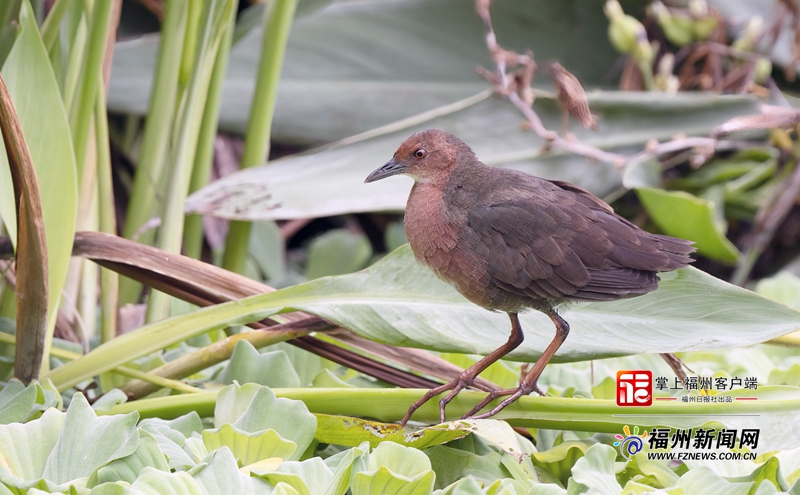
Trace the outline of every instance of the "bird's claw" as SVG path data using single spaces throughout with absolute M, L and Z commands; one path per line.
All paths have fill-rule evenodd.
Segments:
M 452 390 L 449 394 L 439 401 L 440 417 L 441 423 L 445 423 L 446 419 L 445 410 L 448 403 L 452 401 L 455 396 L 463 389 L 469 387 L 473 384 L 475 376 L 466 376 L 459 375 L 457 378 L 447 383 L 429 390 L 424 396 L 411 405 L 405 416 L 400 422 L 400 426 L 405 426 L 415 411 L 424 404 L 437 395 L 448 390 Z
M 536 392 L 541 396 L 546 396 L 538 386 L 536 381 L 529 385 L 522 384 L 518 387 L 507 389 L 492 391 L 478 404 L 466 414 L 461 419 L 484 419 L 493 416 L 509 405 L 517 400 L 520 396 L 528 395 L 532 392 Z M 488 412 L 481 414 L 475 414 L 496 399 L 505 396 L 510 396 Z

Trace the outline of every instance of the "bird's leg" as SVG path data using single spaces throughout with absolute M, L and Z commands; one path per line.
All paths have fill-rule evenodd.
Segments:
M 493 352 L 481 359 L 465 370 L 461 372 L 457 378 L 447 383 L 429 390 L 423 397 L 410 406 L 409 410 L 399 424 L 404 426 L 416 410 L 422 405 L 433 397 L 447 390 L 453 390 L 439 402 L 441 422 L 445 422 L 445 407 L 455 396 L 461 390 L 472 385 L 476 377 L 488 367 L 519 346 L 524 338 L 519 322 L 517 313 L 508 313 L 512 324 L 512 331 L 507 342 Z
M 547 364 L 566 339 L 569 332 L 569 324 L 554 311 L 554 309 L 546 312 L 556 326 L 556 335 L 537 361 L 529 373 L 521 382 L 519 387 L 510 389 L 500 390 L 490 392 L 487 397 L 466 414 L 463 418 L 481 419 L 493 416 L 523 395 L 527 395 L 534 391 L 544 396 L 537 386 L 537 381 Z M 488 412 L 478 415 L 474 415 L 494 399 L 505 395 L 509 396 L 493 409 Z

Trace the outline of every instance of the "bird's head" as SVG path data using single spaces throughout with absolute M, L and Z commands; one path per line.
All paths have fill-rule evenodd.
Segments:
M 436 182 L 447 179 L 461 160 L 475 157 L 472 151 L 463 141 L 448 133 L 435 129 L 429 129 L 412 135 L 399 146 L 392 159 L 382 166 L 374 171 L 365 179 L 365 183 L 369 183 L 395 175 L 401 174 L 410 175 L 417 183 Z

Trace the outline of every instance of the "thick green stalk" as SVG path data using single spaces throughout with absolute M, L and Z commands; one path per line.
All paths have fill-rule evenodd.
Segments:
M 53 5 L 44 22 L 41 28 L 41 35 L 47 51 L 50 52 L 54 47 L 59 35 L 61 23 L 68 8 L 71 0 L 57 0 Z
M 97 149 L 97 177 L 99 220 L 99 231 L 115 235 L 117 231 L 115 207 L 111 169 L 107 116 L 105 100 L 105 89 L 101 84 L 97 94 L 95 109 L 95 125 Z M 117 273 L 101 266 L 100 270 L 101 330 L 101 342 L 107 342 L 116 336 L 118 302 L 119 298 L 119 277 Z
M 198 147 L 189 188 L 189 194 L 205 186 L 208 181 L 213 163 L 214 147 L 224 83 L 235 25 L 235 18 L 231 17 L 231 22 L 227 27 L 218 51 L 209 87 L 207 100 L 200 131 Z M 184 238 L 184 254 L 199 260 L 202 249 L 203 231 L 201 215 L 188 215 L 185 221 Z M 239 0 L 234 0 L 233 8 L 236 9 Z
M 156 201 L 167 153 L 176 107 L 180 61 L 187 23 L 187 0 L 168 0 L 161 32 L 161 39 L 141 146 L 124 228 L 123 236 L 129 239 L 133 239 L 141 227 L 154 216 Z M 141 284 L 124 277 L 120 282 L 120 303 L 135 303 L 141 291 Z M 153 233 L 139 238 L 140 242 L 150 243 L 154 237 Z
M 674 426 L 689 427 L 700 426 L 711 418 L 735 415 L 762 415 L 783 414 L 800 409 L 800 399 L 746 401 L 727 403 L 684 404 L 680 402 L 658 403 L 646 408 L 633 420 L 631 416 L 619 413 L 620 409 L 613 400 L 524 396 L 495 415 L 493 419 L 504 420 L 514 426 L 563 430 L 616 433 L 632 421 L 641 426 Z M 421 397 L 428 390 L 404 389 L 289 388 L 272 390 L 276 396 L 303 401 L 311 413 L 375 418 L 380 421 L 389 422 L 399 421 L 413 402 Z M 171 419 L 193 411 L 205 417 L 213 416 L 217 392 L 174 396 L 139 400 L 119 405 L 102 414 L 122 414 L 137 410 L 142 418 L 155 417 Z M 461 391 L 447 407 L 448 420 L 457 420 L 486 396 L 484 392 Z M 439 423 L 438 400 L 430 400 L 414 413 L 414 420 L 434 424 Z
M 87 43 L 87 52 L 84 60 L 78 99 L 70 112 L 70 127 L 72 131 L 79 180 L 81 176 L 86 155 L 96 94 L 101 80 L 98 75 L 102 73 L 102 69 L 109 29 L 112 1 L 96 1 L 93 9 Z
M 296 6 L 296 0 L 273 0 L 265 16 L 261 56 L 253 101 L 241 164 L 242 169 L 266 163 L 269 153 L 271 128 L 284 54 Z M 248 251 L 250 232 L 249 222 L 232 221 L 229 228 L 222 265 L 226 269 L 239 273 L 243 272 Z
M 168 189 L 165 208 L 161 216 L 162 222 L 157 241 L 157 247 L 168 252 L 180 253 L 183 236 L 185 203 L 187 196 L 198 144 L 202 114 L 205 108 L 214 62 L 225 31 L 235 11 L 232 7 L 232 0 L 211 0 L 205 4 L 198 34 L 196 53 L 191 76 L 182 97 L 179 112 L 178 122 L 172 142 L 171 165 L 167 182 Z M 153 291 L 148 302 L 146 320 L 151 323 L 167 316 L 170 296 L 157 291 Z
M 205 369 L 213 365 L 230 359 L 239 340 L 246 340 L 258 349 L 309 334 L 312 330 L 276 330 L 274 328 L 253 330 L 236 334 L 168 362 L 147 372 L 151 376 L 156 376 L 168 379 L 179 380 Z M 144 397 L 156 391 L 160 388 L 158 384 L 141 380 L 132 380 L 120 388 L 128 395 L 135 398 Z

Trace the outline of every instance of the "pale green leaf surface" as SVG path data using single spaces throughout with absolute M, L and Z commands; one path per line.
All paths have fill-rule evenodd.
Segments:
M 125 495 L 207 495 L 198 482 L 191 477 L 188 473 L 179 471 L 172 473 L 164 472 L 151 467 L 146 467 L 139 475 L 137 479 L 129 488 L 124 491 Z
M 733 286 L 693 268 L 660 274 L 660 289 L 643 296 L 606 303 L 578 303 L 567 306 L 561 314 L 571 325 L 571 334 L 553 361 L 572 361 L 641 353 L 658 353 L 739 347 L 759 343 L 790 332 L 800 327 L 800 313 L 746 290 Z M 410 248 L 404 246 L 363 272 L 343 276 L 324 278 L 262 296 L 282 301 L 285 306 L 317 314 L 370 339 L 394 345 L 426 348 L 440 351 L 487 354 L 505 342 L 510 329 L 507 315 L 487 311 L 469 302 L 414 260 Z M 553 324 L 544 314 L 532 312 L 520 316 L 526 339 L 508 358 L 534 361 L 554 336 Z
M 242 383 L 256 383 L 275 388 L 292 388 L 301 386 L 300 379 L 286 353 L 281 350 L 259 353 L 252 344 L 244 340 L 240 340 L 236 345 L 229 362 L 220 373 L 216 380 L 220 383 L 231 384 L 235 381 Z
M 596 444 L 589 448 L 583 457 L 578 460 L 573 467 L 572 474 L 567 491 L 568 495 L 586 494 L 599 495 L 618 495 L 622 488 L 617 481 L 615 476 L 614 463 L 617 453 L 611 446 L 600 444 Z
M 257 475 L 264 478 L 275 484 L 283 482 L 291 486 L 301 495 L 327 494 L 334 480 L 333 472 L 329 469 L 325 462 L 319 457 L 313 457 L 302 462 L 292 461 L 285 462 L 278 466 L 277 470 L 270 472 Z M 338 495 L 343 495 L 343 491 Z
M 125 481 L 132 484 L 144 469 L 149 466 L 164 472 L 169 472 L 170 468 L 164 454 L 160 449 L 158 442 L 147 432 L 139 429 L 139 442 L 135 451 L 130 455 L 117 459 L 98 469 L 91 484 L 98 485 L 107 482 Z
M 432 492 L 436 475 L 431 468 L 431 463 L 427 456 L 419 450 L 391 442 L 380 443 L 369 456 L 368 471 L 361 471 L 354 476 L 351 489 L 354 495 L 382 495 L 388 493 L 393 493 L 399 495 L 426 495 Z
M 788 271 L 781 271 L 775 276 L 759 280 L 755 288 L 756 292 L 768 298 L 800 311 L 800 278 Z
M 7 424 L 24 421 L 31 414 L 39 394 L 36 387 L 42 388 L 37 383 L 33 383 L 26 387 L 20 380 L 13 379 L 6 383 L 0 393 L 0 424 Z
M 194 479 L 210 494 L 267 495 L 274 492 L 268 483 L 256 477 L 247 476 L 238 469 L 237 462 L 230 450 L 225 446 L 211 454 L 205 462 L 192 469 L 191 473 Z
M 481 486 L 475 478 L 471 476 L 468 476 L 442 489 L 433 491 L 434 495 L 482 495 L 483 493 Z
M 371 0 L 359 2 L 339 2 L 296 18 L 288 42 L 276 109 L 273 137 L 281 141 L 311 143 L 335 140 L 458 100 L 488 86 L 475 72 L 476 65 L 492 66 L 484 38 L 485 30 L 471 3 L 457 0 L 439 0 L 435 2 L 408 0 L 389 2 Z M 598 3 L 586 0 L 565 7 L 557 3 L 539 0 L 497 3 L 492 9 L 493 21 L 503 47 L 521 51 L 533 49 L 538 60 L 558 60 L 585 83 L 597 84 L 618 57 L 606 38 L 607 22 Z M 109 108 L 122 113 L 144 113 L 147 104 L 158 40 L 155 36 L 117 44 L 109 93 Z M 245 128 L 254 89 L 258 52 L 251 47 L 261 46 L 260 29 L 253 29 L 232 49 L 221 109 L 221 123 L 227 129 L 241 132 Z
M 43 476 L 47 479 L 56 483 L 65 483 L 80 478 L 89 476 L 98 468 L 112 461 L 132 454 L 137 448 L 139 437 L 136 431 L 136 424 L 139 418 L 138 413 L 97 417 L 82 394 L 76 392 L 67 411 L 63 429 L 45 465 Z
M 572 467 L 579 459 L 583 457 L 589 446 L 583 442 L 571 441 L 560 443 L 560 444 L 542 452 L 537 452 L 532 454 L 532 461 L 535 466 L 548 472 L 566 486 L 571 473 Z
M 272 429 L 284 439 L 295 443 L 298 449 L 285 460 L 297 460 L 312 441 L 317 427 L 317 421 L 302 402 L 276 397 L 269 388 L 255 384 L 246 384 L 242 386 L 235 384 L 226 387 L 219 392 L 214 415 L 214 423 L 217 428 L 227 423 L 245 432 L 254 433 Z
M 18 484 L 22 482 L 37 480 L 43 476 L 48 458 L 56 445 L 65 422 L 66 414 L 51 408 L 46 411 L 39 419 L 25 424 L 15 423 L 0 426 L 0 482 Z
M 455 448 L 445 445 L 440 445 L 426 451 L 433 469 L 436 473 L 436 486 L 442 488 L 447 486 L 465 477 L 471 477 L 485 484 L 490 484 L 496 479 L 508 476 L 502 462 L 502 456 L 496 452 L 490 451 L 479 454 Z
M 471 146 L 480 160 L 489 165 L 520 170 L 535 176 L 568 181 L 602 197 L 621 186 L 621 171 L 612 164 L 590 162 L 586 157 L 562 153 L 543 154 L 543 141 L 533 133 L 520 130 L 521 113 L 509 103 L 484 91 L 459 105 L 436 109 L 412 122 L 398 123 L 391 129 L 347 139 L 319 152 L 289 157 L 233 174 L 213 183 L 190 196 L 186 203 L 187 211 L 243 220 L 278 219 L 316 217 L 355 212 L 403 210 L 412 182 L 410 178 L 393 178 L 368 184 L 362 183 L 368 174 L 389 160 L 399 145 L 412 133 L 430 128 L 438 128 L 454 134 Z M 672 96 L 656 93 L 597 92 L 588 95 L 593 108 L 606 113 L 597 132 L 574 128 L 575 136 L 584 143 L 604 149 L 620 149 L 639 152 L 650 139 L 669 140 L 677 133 L 706 134 L 715 126 L 734 116 L 755 111 L 755 100 L 741 97 L 727 97 L 687 93 Z M 560 109 L 552 100 L 540 96 L 535 107 L 547 127 L 557 129 L 561 121 Z
M 694 241 L 699 254 L 729 264 L 736 263 L 741 253 L 732 242 L 725 237 L 724 226 L 717 222 L 715 211 L 724 206 L 682 191 L 668 191 L 650 188 L 637 189 L 637 195 L 655 223 L 668 235 Z
M 345 229 L 335 229 L 327 232 L 314 239 L 308 247 L 308 260 L 306 275 L 309 280 L 329 275 L 338 275 L 353 272 L 363 268 L 367 265 L 372 254 L 372 249 L 368 239 L 363 233 L 353 233 Z
M 695 495 L 747 495 L 756 484 L 753 482 L 729 482 L 706 466 L 702 466 L 691 470 L 680 478 L 676 486 L 685 488 L 686 492 Z
M 22 4 L 17 39 L 2 68 L 2 75 L 12 97 L 37 174 L 39 185 L 46 236 L 50 301 L 49 306 L 51 328 L 55 322 L 55 312 L 66 277 L 69 260 L 71 256 L 77 209 L 77 188 L 76 167 L 69 126 L 58 84 L 37 27 L 30 5 L 27 1 Z M 0 143 L 0 214 L 12 239 L 16 239 L 16 219 L 14 197 L 11 186 L 7 157 L 4 149 Z
M 226 446 L 237 459 L 241 460 L 242 465 L 249 465 L 265 459 L 278 457 L 286 460 L 291 457 L 298 458 L 300 455 L 292 456 L 297 450 L 297 446 L 294 442 L 284 439 L 272 428 L 259 433 L 249 433 L 238 429 L 229 424 L 223 424 L 220 428 L 203 430 L 202 435 L 203 442 L 209 452 Z

